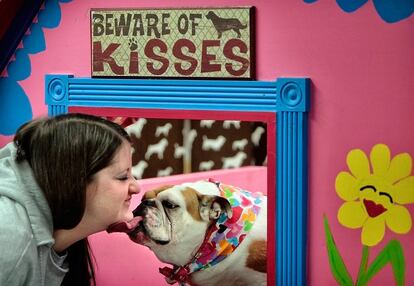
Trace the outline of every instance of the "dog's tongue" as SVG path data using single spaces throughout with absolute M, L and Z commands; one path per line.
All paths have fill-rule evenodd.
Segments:
M 109 233 L 116 232 L 123 232 L 128 233 L 135 229 L 135 228 L 143 218 L 144 217 L 139 216 L 135 216 L 131 221 L 127 221 L 119 222 L 112 224 L 107 228 L 107 232 Z

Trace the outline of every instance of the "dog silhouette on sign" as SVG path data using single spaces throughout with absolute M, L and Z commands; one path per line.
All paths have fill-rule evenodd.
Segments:
M 244 29 L 248 26 L 247 25 L 243 25 L 237 18 L 223 18 L 216 15 L 213 11 L 209 11 L 206 15 L 206 18 L 210 20 L 213 24 L 218 34 L 218 38 L 220 39 L 222 35 L 222 33 L 226 31 L 231 30 L 235 31 L 239 39 L 241 36 L 240 29 Z

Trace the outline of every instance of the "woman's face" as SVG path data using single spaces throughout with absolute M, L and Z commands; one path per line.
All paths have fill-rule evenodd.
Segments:
M 140 190 L 136 181 L 131 173 L 132 163 L 131 148 L 128 142 L 124 142 L 117 152 L 111 164 L 95 174 L 93 180 L 87 187 L 86 207 L 84 216 L 89 222 L 102 229 L 106 229 L 111 224 L 120 221 L 130 221 L 133 217 L 132 210 L 129 209 L 132 195 L 139 193 Z

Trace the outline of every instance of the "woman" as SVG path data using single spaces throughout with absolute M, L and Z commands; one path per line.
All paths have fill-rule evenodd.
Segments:
M 106 229 L 112 224 L 121 221 L 132 221 L 133 215 L 129 208 L 131 196 L 139 192 L 139 188 L 131 173 L 131 151 L 129 135 L 118 125 L 98 117 L 82 114 L 66 114 L 50 118 L 36 119 L 20 127 L 15 136 L 14 141 L 0 150 L 0 285 L 88 285 L 95 281 L 93 267 L 87 241 L 87 236 Z

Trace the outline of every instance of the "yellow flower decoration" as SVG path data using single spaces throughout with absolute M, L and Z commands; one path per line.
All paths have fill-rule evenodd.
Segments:
M 394 232 L 400 234 L 404 234 L 410 231 L 412 224 L 411 216 L 408 210 L 402 205 L 414 202 L 414 176 L 410 176 L 412 168 L 412 161 L 411 156 L 407 153 L 403 153 L 396 155 L 391 161 L 390 151 L 387 145 L 381 144 L 377 144 L 372 149 L 370 154 L 371 168 L 369 160 L 365 153 L 359 149 L 355 149 L 350 151 L 347 156 L 347 162 L 350 172 L 341 172 L 337 175 L 335 185 L 336 191 L 340 198 L 346 201 L 338 211 L 338 220 L 344 226 L 353 229 L 362 228 L 361 237 L 361 241 L 363 245 L 372 246 L 376 245 L 383 239 L 385 232 L 385 225 Z

